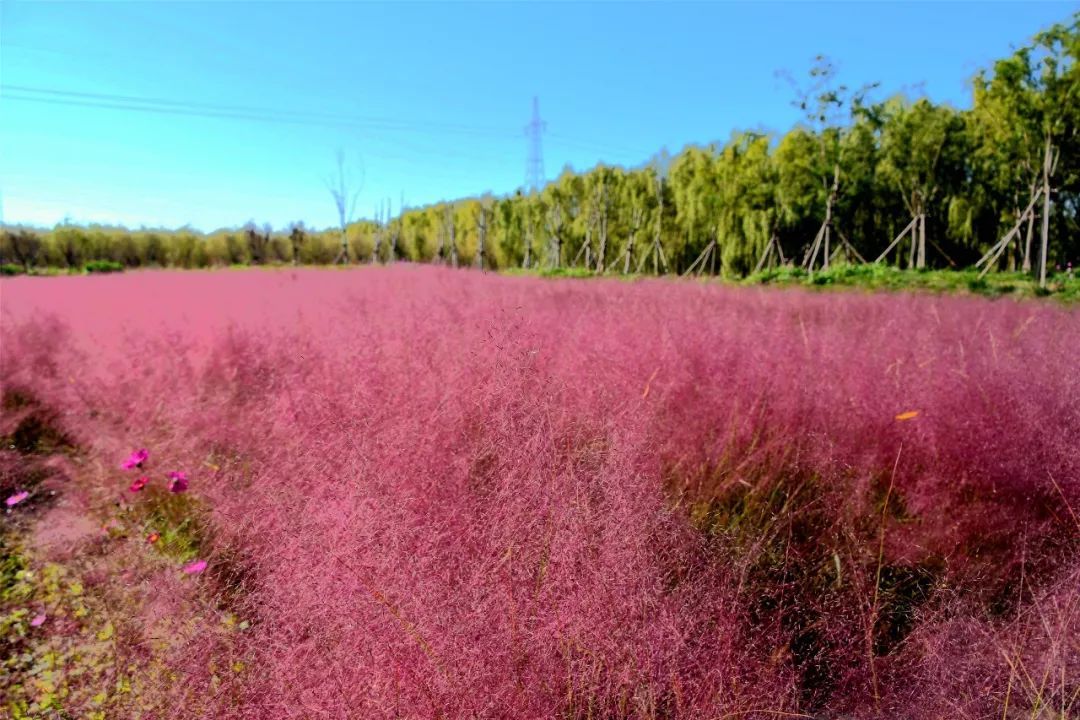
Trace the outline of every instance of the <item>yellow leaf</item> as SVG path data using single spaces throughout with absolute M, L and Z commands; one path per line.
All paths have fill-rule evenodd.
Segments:
M 914 410 L 901 413 L 895 416 L 896 421 L 904 421 L 912 419 L 919 415 L 919 411 Z
M 657 367 L 649 377 L 645 385 L 644 390 L 642 394 L 642 399 L 646 399 L 650 393 L 652 381 L 655 379 L 660 370 L 660 367 Z

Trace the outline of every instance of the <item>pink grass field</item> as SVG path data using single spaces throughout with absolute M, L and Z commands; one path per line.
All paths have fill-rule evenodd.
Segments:
M 175 681 L 148 685 L 152 717 L 327 718 L 1073 718 L 1080 708 L 1080 313 L 1053 304 L 954 297 L 736 289 L 688 282 L 543 280 L 398 265 L 383 269 L 133 274 L 1 281 L 0 382 L 50 407 L 85 459 L 74 481 L 121 500 L 135 476 L 118 467 L 134 448 L 148 448 L 154 471 L 183 470 L 214 534 L 205 547 L 206 570 L 183 581 L 207 599 L 194 622 L 211 626 L 223 606 L 251 623 L 246 633 L 195 632 L 169 658 Z M 221 658 L 243 658 L 245 670 L 222 677 Z

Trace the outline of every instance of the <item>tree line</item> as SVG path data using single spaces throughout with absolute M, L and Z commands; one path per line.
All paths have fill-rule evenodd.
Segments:
M 643 166 L 629 169 L 602 164 L 582 173 L 567 169 L 541 189 L 500 196 L 489 194 L 401 210 L 397 216 L 347 223 L 343 206 L 346 188 L 333 189 L 345 229 L 311 230 L 299 223 L 280 231 L 253 225 L 203 234 L 186 229 L 166 231 L 63 224 L 46 231 L 9 226 L 0 239 L 0 261 L 28 269 L 42 265 L 76 268 L 90 261 L 111 261 L 127 267 L 163 266 L 192 268 L 234 264 L 366 262 L 403 260 L 489 268 L 579 267 L 600 273 L 701 273 L 741 276 L 775 265 L 798 265 L 812 271 L 837 262 L 886 262 L 902 267 L 977 267 L 1026 270 L 1041 278 L 1080 257 L 1080 134 L 1080 12 L 974 76 L 973 106 L 968 110 L 899 95 L 877 102 L 874 85 L 851 89 L 838 83 L 834 66 L 818 57 L 796 99 L 806 121 L 782 136 L 740 131 L 723 143 L 687 147 L 673 157 L 660 153 Z

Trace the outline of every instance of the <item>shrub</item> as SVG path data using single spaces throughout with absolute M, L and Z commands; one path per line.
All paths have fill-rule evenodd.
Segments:
M 108 273 L 121 272 L 125 269 L 121 263 L 108 260 L 95 260 L 85 263 L 84 268 L 85 272 L 90 273 Z

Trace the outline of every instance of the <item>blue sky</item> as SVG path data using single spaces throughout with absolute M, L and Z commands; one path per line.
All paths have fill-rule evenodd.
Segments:
M 340 147 L 354 176 L 364 175 L 356 214 L 369 217 L 381 200 L 421 204 L 488 191 L 507 193 L 524 184 L 527 141 L 523 131 L 535 93 L 548 129 L 543 141 L 546 176 L 552 178 L 567 164 L 582 170 L 600 161 L 637 166 L 663 146 L 674 152 L 689 143 L 726 139 L 734 129 L 787 130 L 797 121 L 790 87 L 777 70 L 801 77 L 819 52 L 833 57 L 848 85 L 880 80 L 883 95 L 901 91 L 967 107 L 972 75 L 1051 23 L 1064 20 L 1079 7 L 1076 2 L 894 3 L 481 3 L 31 2 L 0 0 L 0 185 L 4 221 L 49 225 L 63 220 L 174 227 L 186 224 L 205 230 L 256 220 L 282 227 L 296 219 L 318 227 L 334 224 L 336 211 L 323 182 Z M 87 102 L 131 107 L 134 102 L 103 100 L 102 95 L 168 100 L 171 113 L 87 106 Z M 54 91 L 88 93 L 85 97 L 50 94 Z

